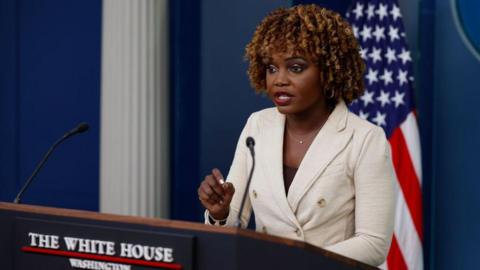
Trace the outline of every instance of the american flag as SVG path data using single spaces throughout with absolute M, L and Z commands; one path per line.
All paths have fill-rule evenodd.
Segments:
M 366 88 L 364 95 L 350 105 L 350 109 L 362 118 L 370 121 L 383 128 L 391 145 L 392 157 L 397 177 L 396 194 L 396 207 L 394 235 L 386 263 L 381 267 L 389 269 L 423 269 L 423 260 L 422 195 L 422 180 L 420 142 L 414 103 L 412 61 L 409 49 L 406 43 L 405 32 L 401 14 L 397 0 L 354 0 L 346 15 L 361 46 L 361 55 L 365 62 L 367 67 L 364 80 Z

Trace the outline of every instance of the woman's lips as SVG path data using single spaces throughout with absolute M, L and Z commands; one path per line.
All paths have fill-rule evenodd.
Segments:
M 274 96 L 274 103 L 278 106 L 286 106 L 290 104 L 293 98 L 293 96 L 285 92 L 276 92 Z

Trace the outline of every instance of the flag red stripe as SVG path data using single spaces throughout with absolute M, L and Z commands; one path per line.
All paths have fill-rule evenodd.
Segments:
M 408 207 L 414 225 L 417 231 L 419 238 L 423 243 L 422 214 L 422 196 L 421 187 L 414 168 L 403 134 L 400 128 L 397 128 L 392 134 L 389 139 L 392 150 L 392 158 L 399 184 Z
M 402 254 L 401 252 L 397 241 L 395 235 L 394 235 L 392 239 L 392 241 L 390 249 L 387 258 L 387 262 L 388 270 L 404 270 L 408 269 Z

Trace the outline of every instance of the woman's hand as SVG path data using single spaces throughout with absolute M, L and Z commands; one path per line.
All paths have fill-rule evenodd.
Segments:
M 199 199 L 204 207 L 208 210 L 211 217 L 218 220 L 222 220 L 227 218 L 229 211 L 229 207 L 235 190 L 232 183 L 224 182 L 224 178 L 220 171 L 216 168 L 212 170 L 212 174 L 206 176 L 200 185 L 198 189 L 198 193 Z

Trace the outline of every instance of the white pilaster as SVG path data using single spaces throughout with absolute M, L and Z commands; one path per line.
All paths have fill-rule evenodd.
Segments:
M 169 202 L 168 127 L 168 50 L 168 8 L 166 0 L 103 0 L 102 66 L 101 122 L 100 210 L 103 212 L 143 216 L 168 217 Z

